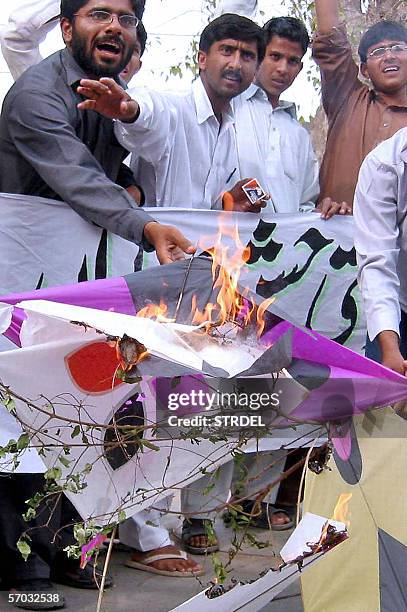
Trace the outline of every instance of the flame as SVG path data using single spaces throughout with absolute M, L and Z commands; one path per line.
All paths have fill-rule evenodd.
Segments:
M 216 304 L 207 304 L 202 312 L 197 307 L 197 300 L 193 300 L 193 324 L 198 325 L 206 322 L 210 325 L 222 326 L 225 322 L 233 322 L 244 329 L 251 321 L 255 313 L 258 327 L 258 338 L 263 333 L 265 325 L 264 314 L 268 307 L 274 300 L 274 298 L 268 298 L 257 308 L 247 297 L 248 289 L 242 293 L 238 291 L 238 285 L 241 273 L 250 257 L 250 247 L 244 245 L 240 239 L 237 222 L 231 227 L 228 212 L 220 216 L 219 230 L 214 244 L 204 247 L 212 257 L 212 276 L 214 280 L 213 288 L 218 290 Z M 234 245 L 230 247 L 230 240 L 224 240 L 229 237 Z M 204 244 L 205 238 L 200 242 Z M 229 242 L 229 246 L 224 243 Z
M 207 303 L 203 310 L 199 309 L 197 296 L 192 296 L 192 325 L 203 325 L 208 333 L 215 327 L 220 327 L 226 323 L 234 325 L 238 328 L 245 328 L 254 320 L 257 324 L 257 336 L 260 337 L 265 327 L 265 312 L 275 298 L 267 298 L 257 307 L 252 301 L 247 298 L 248 290 L 238 291 L 238 285 L 241 273 L 250 257 L 250 247 L 244 245 L 240 239 L 237 222 L 231 226 L 229 212 L 220 216 L 218 233 L 214 241 L 213 236 L 200 238 L 200 245 L 212 258 L 212 269 L 213 287 L 217 294 L 216 303 Z M 163 323 L 170 323 L 175 321 L 168 317 L 168 307 L 162 299 L 159 305 L 150 304 L 138 312 L 136 316 L 154 319 Z
M 160 322 L 167 323 L 174 322 L 174 319 L 169 318 L 166 316 L 168 309 L 168 307 L 162 299 L 158 305 L 151 303 L 136 313 L 136 317 L 148 318 L 156 320 Z
M 275 297 L 270 297 L 262 302 L 259 307 L 258 307 L 256 316 L 257 322 L 258 327 L 257 332 L 259 338 L 262 334 L 264 330 L 266 322 L 264 316 L 264 314 L 268 307 L 275 301 Z
M 350 500 L 352 496 L 352 492 L 348 494 L 341 494 L 335 506 L 333 515 L 331 520 L 343 523 L 349 528 L 351 522 L 347 518 L 349 510 L 348 505 Z M 328 519 L 324 524 L 318 544 L 314 552 L 319 552 L 323 547 L 327 539 L 328 535 L 328 531 L 330 527 L 330 522 Z
M 335 507 L 333 515 L 333 520 L 344 523 L 349 527 L 350 522 L 347 518 L 349 511 L 349 507 L 348 507 L 350 500 L 352 497 L 352 493 L 347 494 L 341 494 Z

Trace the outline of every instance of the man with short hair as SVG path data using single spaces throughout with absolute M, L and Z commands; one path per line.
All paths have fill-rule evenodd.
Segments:
M 360 69 L 363 76 L 371 80 L 372 90 L 358 79 L 359 69 L 354 61 L 344 25 L 339 21 L 339 0 L 316 0 L 315 4 L 317 23 L 317 31 L 313 43 L 313 56 L 321 71 L 322 101 L 328 120 L 328 136 L 320 174 L 321 200 L 334 200 L 352 205 L 359 169 L 364 158 L 377 145 L 390 137 L 401 128 L 407 126 L 407 30 L 404 25 L 389 21 L 380 21 L 367 30 L 362 37 L 359 45 Z
M 240 180 L 229 190 L 229 184 L 238 168 L 233 116 L 230 101 L 249 87 L 264 56 L 264 38 L 260 27 L 248 19 L 237 15 L 225 14 L 211 22 L 202 32 L 199 44 L 198 64 L 201 76 L 193 83 L 191 92 L 186 95 L 165 94 L 137 89 L 127 93 L 109 78 L 98 82 L 82 81 L 80 91 L 90 99 L 80 104 L 78 108 L 88 108 L 127 121 L 116 126 L 119 139 L 129 148 L 134 148 L 154 169 L 154 180 L 142 186 L 146 193 L 146 200 L 160 206 L 182 206 L 194 208 L 222 208 L 223 194 L 228 189 L 228 199 L 224 208 L 253 213 L 259 212 L 263 204 L 248 202 L 241 186 L 247 179 Z M 208 475 L 182 491 L 182 511 L 191 518 L 184 523 L 183 540 L 187 551 L 200 554 L 218 549 L 218 544 L 208 545 L 205 522 L 210 512 L 211 500 L 216 498 L 226 503 L 233 466 L 222 469 L 222 477 L 214 481 Z M 136 568 L 149 558 L 136 552 L 133 556 Z M 206 497 L 202 494 L 210 481 L 211 495 Z
M 261 186 L 271 195 L 267 207 L 278 213 L 293 213 L 313 211 L 319 192 L 318 174 L 319 169 L 308 132 L 297 121 L 295 104 L 281 99 L 282 93 L 291 86 L 303 67 L 302 60 L 310 43 L 308 33 L 302 21 L 292 17 L 276 17 L 267 21 L 263 28 L 266 46 L 265 58 L 259 67 L 253 85 L 233 101 L 239 164 L 242 175 L 257 177 Z M 242 506 L 246 515 L 252 513 L 258 491 L 264 488 L 281 475 L 286 457 L 286 451 L 246 453 L 238 468 L 233 471 L 232 489 L 237 498 L 243 498 Z M 256 509 L 256 517 L 251 520 L 251 525 L 267 529 L 282 530 L 289 529 L 294 525 L 290 515 L 276 504 L 279 487 L 275 486 Z M 257 2 L 253 0 L 243 4 L 237 0 L 225 0 L 219 4 L 218 11 L 233 10 L 246 15 L 255 13 Z M 334 205 L 329 215 L 347 212 Z M 231 518 L 226 512 L 225 519 Z
M 22 0 L 17 9 L 11 13 L 7 24 L 0 32 L 1 49 L 11 74 L 16 81 L 29 67 L 39 63 L 42 59 L 39 47 L 41 42 L 45 40 L 48 34 L 59 24 L 60 0 Z M 147 38 L 147 34 L 143 24 L 140 20 L 137 26 L 137 36 L 133 53 L 129 62 L 119 75 L 127 84 L 140 69 L 142 64 L 141 58 L 145 50 Z M 121 186 L 125 188 L 139 206 L 144 204 L 144 194 L 135 183 L 134 174 L 125 163 L 122 163 L 116 181 Z M 141 7 L 139 13 L 140 18 L 142 14 Z
M 233 115 L 229 102 L 250 85 L 254 77 L 258 64 L 264 57 L 264 44 L 261 28 L 248 19 L 235 15 L 224 15 L 209 24 L 202 33 L 199 46 L 198 62 L 200 74 L 188 94 L 182 95 L 137 89 L 126 93 L 112 79 L 102 79 L 98 82 L 83 81 L 79 92 L 90 98 L 96 93 L 97 100 L 89 99 L 78 106 L 82 109 L 95 109 L 111 117 L 122 118 L 127 123 L 118 123 L 116 128 L 119 139 L 128 148 L 135 149 L 141 158 L 154 166 L 154 180 L 147 184 L 142 184 L 148 203 L 160 206 L 181 206 L 191 208 L 222 208 L 222 195 L 239 174 L 236 152 Z M 241 188 L 242 180 L 231 191 L 234 210 L 258 212 L 262 206 L 248 202 Z
M 303 23 L 293 17 L 277 17 L 269 20 L 263 27 L 266 45 L 265 56 L 257 71 L 254 84 L 237 98 L 233 102 L 235 114 L 239 164 L 242 174 L 246 176 L 255 176 L 261 185 L 271 197 L 268 207 L 272 207 L 274 212 L 285 213 L 314 210 L 319 191 L 318 176 L 319 167 L 312 146 L 308 132 L 297 122 L 295 104 L 280 99 L 283 92 L 290 87 L 302 69 L 302 59 L 309 45 L 309 36 Z
M 103 4 L 106 10 L 95 10 L 99 3 L 95 0 L 63 0 L 61 6 L 61 28 L 67 48 L 53 55 L 24 73 L 5 98 L 0 123 L 0 191 L 63 199 L 82 217 L 133 242 L 144 243 L 147 248 L 155 247 L 160 263 L 167 263 L 180 254 L 179 248 L 191 251 L 191 247 L 178 230 L 154 222 L 146 213 L 134 207 L 134 202 L 126 192 L 115 185 L 121 162 L 127 153 L 120 147 L 114 148 L 113 123 L 93 113 L 77 114 L 76 105 L 81 99 L 77 91 L 77 82 L 86 76 L 118 75 L 131 58 L 136 44 L 138 19 L 135 13 L 140 8 L 137 0 L 106 0 Z M 98 17 L 101 13 L 109 15 L 103 19 Z
M 115 141 L 112 122 L 92 112 L 78 112 L 76 107 L 81 98 L 76 89 L 80 78 L 107 75 L 116 78 L 132 57 L 137 43 L 137 25 L 142 5 L 136 0 L 104 0 L 102 6 L 95 0 L 61 0 L 61 26 L 66 47 L 24 73 L 6 96 L 0 121 L 0 191 L 63 199 L 83 218 L 131 241 L 144 243 L 147 248 L 154 246 L 162 264 L 178 258 L 182 251 L 192 252 L 193 248 L 176 228 L 160 225 L 138 208 L 124 189 L 116 184 L 121 162 L 128 152 Z M 84 571 L 60 554 L 55 566 L 55 547 L 47 530 L 35 529 L 32 534 L 31 553 L 25 563 L 16 547 L 17 539 L 28 527 L 21 517 L 27 497 L 43 487 L 44 480 L 40 473 L 8 475 L 1 479 L 0 525 L 3 554 L 0 565 L 3 583 L 17 593 L 53 594 L 55 590 L 49 579 L 84 588 L 97 588 L 90 566 Z M 57 600 L 39 597 L 34 609 L 64 606 L 61 594 Z M 45 509 L 30 527 L 38 527 L 46 523 L 49 509 Z M 59 510 L 52 512 L 51 528 L 59 529 Z M 27 605 L 27 599 L 15 597 L 15 605 Z

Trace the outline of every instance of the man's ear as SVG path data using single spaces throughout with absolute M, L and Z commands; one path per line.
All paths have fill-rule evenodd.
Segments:
M 206 69 L 206 63 L 207 53 L 199 49 L 197 58 L 199 70 L 201 71 Z
M 60 22 L 60 25 L 63 39 L 67 47 L 69 48 L 71 44 L 72 40 L 72 22 L 71 22 L 65 17 L 63 17 Z
M 365 62 L 361 62 L 360 67 L 360 71 L 362 75 L 365 79 L 370 79 L 370 76 L 368 70 L 367 63 Z

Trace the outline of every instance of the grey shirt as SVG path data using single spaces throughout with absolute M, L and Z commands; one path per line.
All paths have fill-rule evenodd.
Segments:
M 127 153 L 114 136 L 112 120 L 105 118 L 93 111 L 78 111 L 77 105 L 82 99 L 76 91 L 80 79 L 89 77 L 75 62 L 69 50 L 65 49 L 54 54 L 26 71 L 11 88 L 4 101 L 0 122 L 0 192 L 30 195 L 63 200 L 85 219 L 133 242 L 142 243 L 144 225 L 153 219 L 135 205 L 134 201 L 124 189 L 116 184 L 121 164 Z
M 383 142 L 366 157 L 361 168 L 354 201 L 355 239 L 359 270 L 359 281 L 365 308 L 369 337 L 373 340 L 381 331 L 392 330 L 399 334 L 400 308 L 407 313 L 407 128 L 402 128 L 391 138 Z

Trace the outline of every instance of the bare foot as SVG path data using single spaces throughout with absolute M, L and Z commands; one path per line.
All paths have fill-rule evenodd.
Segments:
M 165 559 L 153 562 L 148 565 L 157 569 L 166 571 L 193 572 L 199 572 L 203 570 L 202 566 L 191 559 Z M 179 554 L 180 550 L 176 546 L 170 545 L 145 552 L 134 551 L 130 560 L 140 563 L 145 563 L 148 558 L 156 555 L 175 554 Z
M 291 520 L 289 517 L 285 512 L 276 512 L 270 516 L 270 522 L 272 526 L 275 525 L 275 526 L 280 525 L 284 525 L 291 522 L 289 521 Z
M 216 542 L 213 541 L 213 538 L 209 538 L 205 535 L 200 535 L 202 536 L 192 536 L 186 540 L 186 543 L 190 546 L 196 548 L 202 548 L 204 549 L 209 547 L 207 546 L 213 546 Z

